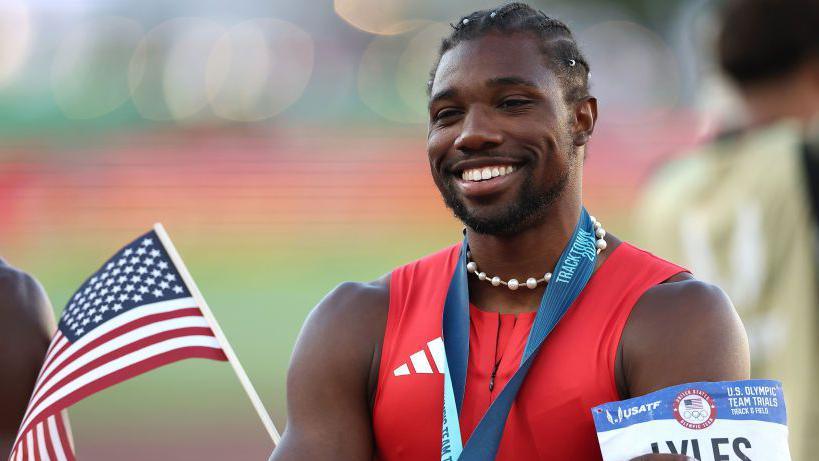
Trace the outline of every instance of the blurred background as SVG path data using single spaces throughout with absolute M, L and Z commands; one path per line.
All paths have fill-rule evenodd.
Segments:
M 460 16 L 498 2 L 410 0 L 264 1 L 0 0 L 0 257 L 34 275 L 45 285 L 58 314 L 73 291 L 114 251 L 159 221 L 164 223 L 280 429 L 285 426 L 285 372 L 294 341 L 308 310 L 342 280 L 368 280 L 460 238 L 460 226 L 444 207 L 428 174 L 425 149 L 426 115 L 425 83 L 441 37 Z M 711 136 L 736 104 L 713 64 L 714 3 L 699 0 L 535 1 L 531 3 L 570 24 L 592 66 L 592 92 L 600 101 L 600 118 L 586 164 L 586 206 L 621 237 L 630 238 L 630 214 L 640 187 L 656 165 Z M 228 365 L 191 359 L 159 369 L 92 396 L 70 409 L 78 456 L 82 459 L 264 459 L 272 446 Z

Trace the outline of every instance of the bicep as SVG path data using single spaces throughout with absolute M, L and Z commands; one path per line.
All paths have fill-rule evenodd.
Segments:
M 0 410 L 0 456 L 8 449 L 11 439 L 15 436 L 49 344 L 50 335 L 53 331 L 53 317 L 48 299 L 40 285 L 31 277 L 24 273 L 5 267 L 0 267 Z
M 659 287 L 656 293 L 648 294 L 635 307 L 623 336 L 625 374 L 629 396 L 643 395 L 676 384 L 701 381 L 720 381 L 748 379 L 750 374 L 750 363 L 747 337 L 743 326 L 729 299 L 719 288 L 694 280 L 689 280 Z
M 287 380 L 288 424 L 281 443 L 272 454 L 271 461 L 320 460 L 364 460 L 372 458 L 373 448 L 372 426 L 367 397 L 367 386 L 372 354 L 371 344 L 367 340 L 366 322 L 339 306 L 347 302 L 342 295 L 331 294 L 309 315 L 295 348 Z

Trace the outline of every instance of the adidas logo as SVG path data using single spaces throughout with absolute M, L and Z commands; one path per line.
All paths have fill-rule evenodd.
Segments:
M 397 367 L 392 373 L 396 376 L 400 376 L 409 375 L 414 373 L 421 374 L 431 374 L 437 372 L 432 369 L 427 353 L 432 357 L 432 360 L 438 373 L 444 374 L 446 367 L 446 359 L 444 343 L 440 336 L 428 342 L 426 347 L 417 352 L 410 355 L 409 364 L 406 362 Z M 412 365 L 412 372 L 408 364 Z

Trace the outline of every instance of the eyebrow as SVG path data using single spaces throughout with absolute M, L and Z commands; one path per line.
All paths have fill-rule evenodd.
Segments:
M 535 82 L 516 76 L 507 76 L 503 77 L 500 77 L 489 79 L 486 84 L 489 86 L 523 86 L 537 89 L 540 87 Z
M 436 102 L 443 99 L 447 99 L 455 97 L 457 95 L 457 91 L 452 88 L 447 88 L 449 89 L 442 90 L 434 94 L 430 99 L 428 106 L 430 107 Z
M 539 85 L 532 81 L 518 76 L 505 76 L 492 78 L 486 81 L 485 85 L 491 87 L 518 86 L 522 86 L 534 89 L 540 89 Z M 458 92 L 452 88 L 448 88 L 435 93 L 430 99 L 428 105 L 430 107 L 436 102 L 443 99 L 448 99 L 457 96 Z

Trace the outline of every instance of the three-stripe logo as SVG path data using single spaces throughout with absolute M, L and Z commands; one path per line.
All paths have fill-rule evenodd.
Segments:
M 394 376 L 402 376 L 414 374 L 430 374 L 435 373 L 429 360 L 427 353 L 431 356 L 437 373 L 444 374 L 446 367 L 445 363 L 446 359 L 444 344 L 441 336 L 428 342 L 424 348 L 410 355 L 410 362 L 405 362 L 393 370 Z

